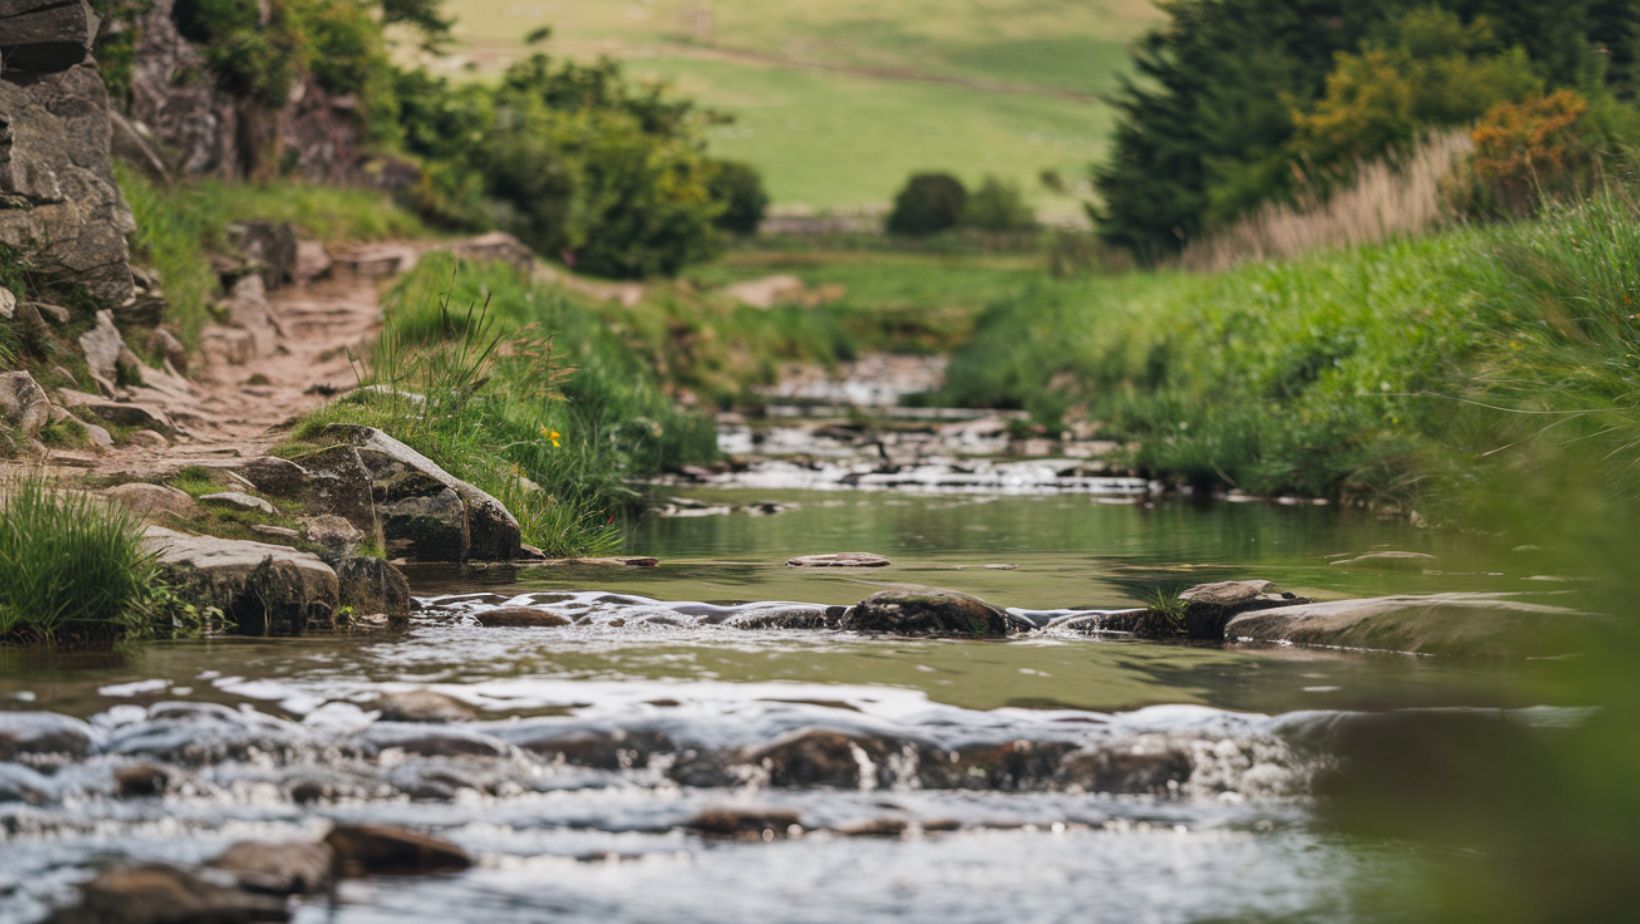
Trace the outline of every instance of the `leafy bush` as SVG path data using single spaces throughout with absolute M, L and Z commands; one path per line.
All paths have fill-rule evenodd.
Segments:
M 0 642 L 85 642 L 153 634 L 164 617 L 169 597 L 154 558 L 141 548 L 141 525 L 127 512 L 110 508 L 83 494 L 59 491 L 43 480 L 32 478 L 0 486 Z
M 1512 104 L 1498 105 L 1471 132 L 1475 147 L 1466 177 L 1452 197 L 1463 212 L 1482 217 L 1527 216 L 1547 201 L 1569 201 L 1586 196 L 1599 186 L 1605 166 L 1632 156 L 1633 146 L 1640 141 L 1640 112 L 1603 94 L 1592 101 L 1570 89 Z
M 761 174 L 752 166 L 743 162 L 727 160 L 712 160 L 709 164 L 708 186 L 712 198 L 723 205 L 723 209 L 714 222 L 719 229 L 737 234 L 748 235 L 756 233 L 764 218 L 769 201 Z
M 908 235 L 927 235 L 954 228 L 961 223 L 968 198 L 967 190 L 957 178 L 945 173 L 922 173 L 911 176 L 895 198 L 892 210 L 887 218 L 886 227 L 889 233 Z
M 968 197 L 962 213 L 963 224 L 983 231 L 1000 232 L 1025 231 L 1036 227 L 1035 215 L 1026 203 L 1018 186 L 988 174 Z

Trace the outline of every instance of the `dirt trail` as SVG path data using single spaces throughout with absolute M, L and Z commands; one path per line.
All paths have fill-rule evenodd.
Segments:
M 146 370 L 143 386 L 124 389 L 118 400 L 163 413 L 177 429 L 167 446 L 130 443 L 101 453 L 55 451 L 46 459 L 47 465 L 89 469 L 91 473 L 146 477 L 193 464 L 221 464 L 262 455 L 281 440 L 285 426 L 324 403 L 330 396 L 358 384 L 354 360 L 368 350 L 382 323 L 381 291 L 393 275 L 408 270 L 429 244 L 382 243 L 337 250 L 330 273 L 316 280 L 284 286 L 267 295 L 267 318 L 274 328 L 268 347 L 249 357 L 233 357 L 229 351 L 207 348 L 197 358 L 188 378 L 162 370 Z M 213 335 L 233 332 L 219 327 Z

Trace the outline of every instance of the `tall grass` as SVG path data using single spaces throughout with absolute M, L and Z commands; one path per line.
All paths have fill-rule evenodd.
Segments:
M 168 598 L 154 557 L 141 548 L 141 525 L 126 512 L 102 504 L 82 494 L 61 493 L 41 479 L 31 477 L 0 486 L 0 642 L 86 642 L 152 634 Z
M 392 293 L 387 330 L 364 378 L 378 388 L 364 390 L 324 409 L 304 424 L 298 436 L 313 436 L 327 423 L 344 422 L 379 427 L 506 503 L 519 520 L 526 540 L 554 556 L 608 552 L 618 546 L 621 520 L 645 505 L 639 480 L 668 467 L 713 459 L 717 450 L 711 420 L 679 411 L 665 392 L 650 353 L 614 328 L 593 307 L 557 290 L 538 288 L 513 269 L 498 265 L 469 266 L 437 254 L 424 260 Z
M 1177 259 L 1179 267 L 1201 271 L 1222 271 L 1247 262 L 1292 258 L 1318 250 L 1375 243 L 1429 231 L 1446 222 L 1450 214 L 1444 203 L 1448 186 L 1475 147 L 1466 131 L 1432 136 L 1408 157 L 1359 163 L 1350 182 L 1338 190 L 1304 196 L 1296 203 L 1271 202 L 1228 227 L 1192 241 Z

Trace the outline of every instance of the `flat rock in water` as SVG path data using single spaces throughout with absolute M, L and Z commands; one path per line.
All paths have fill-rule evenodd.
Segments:
M 890 566 L 890 561 L 884 557 L 870 553 L 848 552 L 795 557 L 787 562 L 788 567 L 811 568 L 874 568 Z
M 450 723 L 470 721 L 476 717 L 477 712 L 471 705 L 447 695 L 429 690 L 410 690 L 386 693 L 370 704 L 370 708 L 380 712 L 382 720 L 396 722 L 415 722 Z
M 1595 627 L 1595 616 L 1566 608 L 1530 602 L 1512 594 L 1450 593 L 1423 596 L 1394 596 L 1304 604 L 1244 613 L 1232 619 L 1224 631 L 1227 639 L 1375 650 L 1480 657 L 1550 656 L 1587 648 L 1586 633 Z
M 272 504 L 263 499 L 241 492 L 227 491 L 201 496 L 198 501 L 208 505 L 222 508 L 261 512 L 270 515 L 276 512 Z
M 50 712 L 0 712 L 0 761 L 13 761 L 23 755 L 64 754 L 74 757 L 83 757 L 89 750 L 96 736 L 92 726 L 75 718 Z
M 841 620 L 841 628 L 846 630 L 911 635 L 928 635 L 962 637 L 1004 637 L 1017 628 L 1031 628 L 1027 624 L 1019 623 L 1005 611 L 973 596 L 952 591 L 930 590 L 890 590 L 877 593 L 848 610 Z
M 281 922 L 290 920 L 290 912 L 282 898 L 254 893 L 237 887 L 219 885 L 175 867 L 157 864 L 106 870 L 84 886 L 79 904 L 56 912 L 49 920 L 55 924 L 175 924 L 179 922 L 210 922 L 214 924 L 239 924 L 243 922 Z
M 334 850 L 338 866 L 350 875 L 411 875 L 461 871 L 470 868 L 474 861 L 465 850 L 446 840 L 395 826 L 338 824 L 327 835 L 324 842 Z
M 1436 556 L 1424 553 L 1401 551 L 1379 551 L 1339 560 L 1335 560 L 1330 563 L 1333 567 L 1348 567 L 1381 570 L 1402 570 L 1417 571 L 1435 565 L 1438 561 Z
M 224 870 L 234 875 L 241 887 L 252 891 L 276 895 L 304 895 L 317 893 L 327 888 L 333 880 L 334 852 L 326 843 L 298 841 L 274 842 L 247 841 L 234 844 L 208 864 L 212 868 Z
M 480 625 L 487 627 L 560 627 L 570 625 L 573 621 L 561 614 L 550 611 L 521 606 L 504 606 L 478 612 L 474 615 Z
M 652 557 L 579 557 L 575 558 L 547 559 L 531 562 L 531 566 L 546 567 L 631 568 L 651 568 L 659 566 L 659 560 Z

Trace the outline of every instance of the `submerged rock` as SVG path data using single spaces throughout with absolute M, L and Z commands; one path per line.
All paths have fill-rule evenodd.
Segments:
M 975 597 L 954 591 L 936 590 L 888 590 L 875 594 L 848 610 L 841 620 L 840 627 L 846 630 L 911 635 L 930 635 L 964 637 L 1003 637 L 1017 629 L 1030 628 L 1001 609 Z
M 401 722 L 452 723 L 470 721 L 477 717 L 477 712 L 471 705 L 448 695 L 429 690 L 409 690 L 382 694 L 369 707 L 380 712 L 383 721 Z
M 879 774 L 892 754 L 900 749 L 899 742 L 877 737 L 857 736 L 829 730 L 811 730 L 794 734 L 751 752 L 745 759 L 767 772 L 769 785 L 778 788 L 809 788 L 821 786 L 857 790 L 863 785 L 890 785 L 893 781 Z
M 95 734 L 91 726 L 82 721 L 68 716 L 47 712 L 0 712 L 0 761 L 17 761 L 21 756 L 60 754 L 78 758 L 86 755 L 95 739 Z
M 725 808 L 702 811 L 683 824 L 684 829 L 703 837 L 739 840 L 768 841 L 785 838 L 802 830 L 801 817 L 797 812 L 783 809 L 741 809 Z
M 323 891 L 332 883 L 335 854 L 329 844 L 298 841 L 275 842 L 245 841 L 233 845 L 209 863 L 210 867 L 231 873 L 242 887 L 248 890 L 274 895 L 307 895 Z
M 475 863 L 467 852 L 453 843 L 437 837 L 390 825 L 338 824 L 326 836 L 323 842 L 334 851 L 337 865 L 346 875 L 409 875 L 460 871 L 470 868 Z
M 890 566 L 890 561 L 884 557 L 870 553 L 856 552 L 846 552 L 796 557 L 787 562 L 788 567 L 811 568 L 875 568 Z
M 162 768 L 151 764 L 140 763 L 120 767 L 114 771 L 114 791 L 117 796 L 124 798 L 152 797 L 163 794 L 170 782 L 170 774 Z
M 1431 554 L 1403 551 L 1379 551 L 1333 561 L 1329 563 L 1334 567 L 1348 567 L 1381 570 L 1396 570 L 1417 571 L 1432 566 L 1438 562 L 1437 557 Z
M 1423 596 L 1393 596 L 1307 604 L 1244 613 L 1231 620 L 1225 631 L 1227 639 L 1418 653 L 1486 657 L 1510 657 L 1563 654 L 1588 647 L 1588 634 L 1596 627 L 1595 616 L 1566 608 L 1530 602 L 1515 594 L 1449 593 Z
M 474 615 L 479 624 L 486 627 L 510 627 L 552 628 L 572 625 L 572 620 L 564 615 L 546 610 L 520 606 L 503 606 L 477 612 Z
M 79 904 L 58 911 L 48 920 L 54 924 L 176 924 L 180 922 L 210 922 L 214 924 L 239 924 L 243 922 L 281 922 L 290 920 L 290 913 L 283 899 L 218 884 L 172 866 L 155 864 L 105 870 L 83 888 Z

